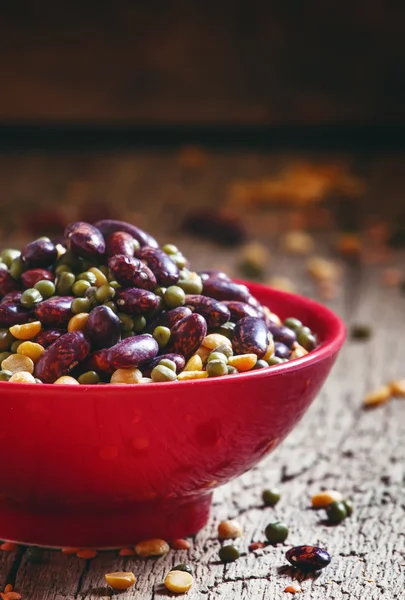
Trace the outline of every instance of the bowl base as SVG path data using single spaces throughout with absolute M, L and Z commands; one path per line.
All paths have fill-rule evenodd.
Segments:
M 168 541 L 192 535 L 198 532 L 206 523 L 209 517 L 213 493 L 185 498 L 179 498 L 128 504 L 118 510 L 108 510 L 104 512 L 84 511 L 82 506 L 74 510 L 70 507 L 56 511 L 50 507 L 37 511 L 20 510 L 0 506 L 0 539 L 14 542 L 25 545 L 33 545 L 56 549 L 64 547 L 88 547 L 100 549 L 110 549 L 130 546 L 141 540 L 153 538 L 160 538 Z

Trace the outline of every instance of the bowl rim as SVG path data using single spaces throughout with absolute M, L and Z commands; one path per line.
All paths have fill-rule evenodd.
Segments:
M 220 377 L 170 382 L 153 383 L 153 389 L 160 390 L 170 390 L 170 385 L 193 386 L 210 386 L 227 385 L 231 382 L 239 381 L 244 382 L 253 378 L 258 379 L 276 376 L 281 373 L 293 372 L 302 369 L 336 354 L 344 343 L 346 336 L 346 327 L 342 319 L 328 307 L 310 298 L 254 282 L 234 280 L 247 286 L 255 296 L 255 292 L 270 293 L 275 297 L 299 301 L 325 325 L 325 337 L 319 346 L 304 356 L 278 365 L 274 365 L 269 369 L 260 369 L 243 372 L 231 377 Z M 140 384 L 104 385 L 98 387 L 94 385 L 58 385 L 58 389 L 81 395 L 90 390 L 98 389 L 102 395 L 117 393 L 117 388 L 122 391 L 127 390 L 131 392 L 135 389 L 150 391 L 150 383 Z M 8 382 L 0 382 L 0 393 L 7 389 L 15 391 L 27 391 L 27 384 L 19 383 L 13 383 L 11 388 Z M 55 394 L 54 384 L 40 384 L 39 392 L 52 390 Z

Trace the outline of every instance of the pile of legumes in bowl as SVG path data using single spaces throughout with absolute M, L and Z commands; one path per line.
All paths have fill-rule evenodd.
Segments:
M 246 286 L 233 281 L 223 272 L 211 269 L 194 272 L 180 250 L 172 244 L 160 246 L 151 235 L 128 223 L 112 220 L 102 220 L 93 225 L 81 221 L 68 225 L 62 240 L 55 241 L 42 237 L 27 244 L 22 250 L 5 249 L 0 254 L 0 382 L 38 383 L 75 385 L 160 383 L 228 376 L 256 369 L 265 369 L 303 356 L 316 347 L 316 337 L 306 325 L 292 316 L 283 321 L 253 297 Z

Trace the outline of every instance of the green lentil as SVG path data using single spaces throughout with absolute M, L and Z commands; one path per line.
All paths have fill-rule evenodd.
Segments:
M 159 363 L 160 366 L 163 366 L 168 368 L 175 372 L 177 371 L 177 367 L 175 362 L 169 359 L 162 359 Z
M 12 374 L 13 373 L 7 370 L 1 370 L 0 373 L 0 381 L 7 381 L 11 378 Z
M 33 288 L 29 288 L 23 292 L 20 299 L 20 303 L 27 308 L 31 308 L 39 304 L 43 299 L 40 293 L 37 289 Z
M 146 326 L 146 321 L 145 317 L 141 316 L 142 315 L 138 315 L 133 318 L 134 326 L 134 331 L 137 333 L 143 331 L 143 330 Z
M 265 360 L 259 359 L 256 363 L 254 367 L 253 366 L 253 370 L 256 370 L 266 368 L 270 367 L 269 366 L 269 365 Z
M 81 279 L 80 279 L 73 284 L 72 289 L 73 294 L 77 297 L 85 297 L 86 292 L 91 286 L 89 282 L 85 280 Z
M 173 571 L 183 571 L 189 573 L 191 576 L 193 572 L 191 566 L 187 564 L 183 563 L 178 565 L 177 565 L 170 570 Z
M 65 265 L 71 268 L 69 269 L 71 270 L 77 270 L 80 268 L 81 262 L 79 258 L 69 249 L 67 249 L 65 253 L 58 259 L 58 264 L 57 268 L 58 270 L 59 266 Z
M 21 256 L 21 252 L 19 250 L 13 249 L 5 249 L 0 253 L 0 257 L 2 261 L 2 262 L 6 264 L 8 268 L 10 268 L 13 261 Z
M 265 532 L 266 537 L 269 542 L 275 544 L 284 542 L 287 538 L 289 533 L 289 529 L 285 523 L 278 521 L 271 523 L 266 527 Z
M 104 302 L 113 299 L 115 295 L 115 289 L 111 286 L 108 284 L 104 284 L 98 288 L 95 295 L 98 302 Z
M 87 273 L 91 268 L 98 266 L 95 263 L 87 259 L 82 259 L 81 268 L 84 270 L 82 271 Z
M 4 360 L 10 356 L 11 356 L 11 352 L 5 351 L 4 352 L 0 352 L 0 366 L 3 361 Z
M 7 267 L 6 263 L 2 262 L 0 262 L 0 270 L 8 270 L 8 265 Z
M 285 319 L 283 324 L 287 327 L 295 331 L 301 329 L 303 325 L 301 321 L 298 319 L 294 317 L 290 317 L 286 319 Z
M 85 272 L 80 273 L 77 278 L 79 280 L 83 280 L 87 281 L 93 286 L 95 285 L 97 280 L 96 276 L 92 272 L 88 271 L 83 271 Z
M 119 283 L 115 280 L 111 280 L 110 282 L 109 280 L 109 286 L 115 290 L 120 288 L 121 287 Z
M 10 349 L 11 353 L 13 354 L 17 353 L 17 351 L 19 347 L 23 342 L 23 340 L 16 340 L 11 344 Z
M 209 377 L 216 377 L 226 375 L 228 374 L 228 371 L 227 364 L 221 360 L 213 360 L 209 362 L 208 361 L 206 368 Z
M 164 300 L 167 306 L 171 308 L 175 308 L 181 306 L 185 304 L 185 294 L 184 290 L 177 286 L 169 286 L 164 294 Z
M 344 502 L 335 501 L 330 504 L 326 507 L 327 518 L 329 523 L 334 524 L 338 524 L 342 522 L 347 516 L 347 510 Z
M 187 259 L 181 254 L 180 253 L 176 254 L 170 255 L 171 260 L 177 265 L 179 269 L 181 269 L 185 267 L 187 263 Z
M 352 516 L 353 512 L 353 504 L 352 500 L 348 499 L 344 499 L 343 503 L 346 509 L 347 517 L 348 517 Z
M 229 322 L 219 327 L 209 329 L 209 333 L 218 333 L 225 336 L 226 337 L 231 340 L 232 340 L 233 336 L 233 331 L 235 327 L 235 323 Z
M 276 356 L 272 356 L 267 361 L 269 366 L 281 364 L 281 363 L 285 362 L 285 360 Z
M 301 329 L 298 334 L 297 339 L 298 343 L 304 348 L 308 351 L 310 351 L 314 349 L 316 345 L 316 339 L 314 335 L 310 332 L 304 331 Z
M 116 315 L 118 311 L 115 303 L 111 300 L 104 302 L 103 305 L 109 307 Z
M 166 327 L 162 326 L 159 326 L 154 329 L 153 334 L 154 339 L 157 341 L 160 348 L 166 346 L 170 339 L 171 333 L 170 329 Z
M 71 267 L 69 265 L 65 264 L 60 264 L 56 267 L 55 272 L 58 276 L 59 275 L 66 272 L 68 273 L 72 273 Z
M 232 356 L 233 356 L 233 348 L 225 344 L 220 344 L 220 345 L 216 347 L 213 351 L 214 352 L 218 352 L 225 355 L 227 358 L 228 359 Z
M 0 352 L 7 351 L 12 343 L 14 339 L 13 335 L 6 329 L 2 330 L 0 330 Z
M 36 241 L 42 241 L 51 242 L 51 239 L 47 236 L 40 236 L 42 237 L 38 237 Z
M 132 331 L 134 328 L 134 321 L 130 316 L 125 313 L 118 312 L 117 315 L 119 318 L 121 323 L 121 327 L 122 331 L 127 332 Z
M 85 373 L 84 373 L 78 377 L 78 382 L 83 385 L 94 385 L 99 383 L 100 382 L 100 378 L 98 374 L 94 371 L 89 371 Z
M 179 251 L 177 247 L 175 245 L 171 244 L 165 244 L 162 248 L 162 249 L 166 254 L 170 255 L 174 255 L 178 253 Z
M 167 288 L 165 287 L 157 287 L 154 293 L 162 299 L 164 298 L 164 295 L 167 290 Z
M 214 360 L 219 360 L 227 364 L 228 360 L 228 358 L 224 353 L 216 351 L 214 351 L 210 353 L 207 360 L 208 363 Z
M 161 382 L 172 381 L 176 380 L 176 374 L 173 370 L 162 365 L 158 365 L 152 370 L 151 374 L 151 378 L 153 382 Z
M 122 339 L 125 339 L 129 337 L 133 337 L 135 335 L 134 331 L 123 331 L 121 335 Z
M 42 296 L 44 298 L 48 298 L 54 295 L 56 290 L 55 285 L 52 281 L 46 280 L 39 280 L 34 286 L 34 288 L 38 290 Z
M 219 551 L 219 557 L 222 562 L 227 563 L 233 562 L 237 560 L 240 556 L 240 553 L 236 547 L 232 545 L 224 545 Z
M 72 287 L 76 279 L 75 275 L 71 272 L 66 271 L 60 273 L 57 278 L 56 283 L 56 293 L 61 296 L 69 296 L 72 292 Z
M 262 495 L 262 499 L 265 506 L 267 506 L 274 507 L 279 501 L 281 497 L 281 494 L 278 488 L 270 488 L 272 489 L 267 489 L 263 490 Z
M 359 340 L 366 340 L 370 338 L 372 334 L 372 330 L 370 326 L 362 324 L 353 324 L 350 330 L 350 336 L 352 339 Z
M 10 275 L 15 279 L 19 280 L 22 274 L 26 269 L 25 270 L 25 265 L 20 257 L 18 257 L 13 260 L 9 268 Z
M 177 286 L 183 289 L 186 294 L 196 294 L 198 295 L 202 293 L 203 287 L 203 283 L 200 277 L 198 276 L 191 278 L 185 279 L 181 279 L 177 282 Z
M 71 308 L 71 312 L 74 314 L 84 313 L 88 313 L 92 310 L 92 305 L 91 301 L 87 298 L 76 298 L 72 301 Z
M 227 374 L 230 375 L 237 374 L 238 372 L 238 370 L 234 367 L 230 365 L 228 365 L 227 368 Z
M 95 307 L 96 306 L 98 302 L 97 303 L 96 293 L 98 288 L 94 286 L 92 286 L 86 290 L 86 292 L 85 297 L 89 299 L 93 307 Z

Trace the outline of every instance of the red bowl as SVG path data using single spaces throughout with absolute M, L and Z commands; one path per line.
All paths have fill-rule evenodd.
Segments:
M 213 489 L 246 472 L 280 443 L 300 419 L 322 386 L 344 341 L 345 328 L 341 320 L 327 308 L 309 299 L 254 284 L 247 285 L 260 301 L 282 317 L 295 316 L 307 324 L 318 336 L 320 345 L 305 357 L 278 366 L 229 377 L 183 382 L 128 386 L 61 386 L 0 383 L 0 436 L 2 443 L 2 460 L 0 464 L 0 538 L 30 544 L 57 546 L 120 547 L 151 537 L 160 537 L 168 540 L 192 534 L 202 528 L 208 519 Z

